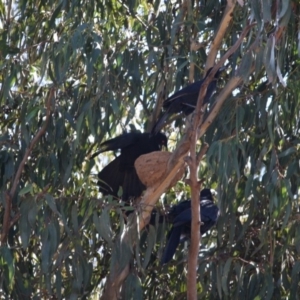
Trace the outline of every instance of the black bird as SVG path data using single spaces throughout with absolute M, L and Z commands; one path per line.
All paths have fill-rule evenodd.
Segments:
M 153 133 L 159 132 L 162 127 L 167 119 L 173 114 L 183 112 L 187 116 L 193 112 L 197 104 L 198 95 L 202 85 L 205 80 L 213 68 L 210 68 L 207 72 L 205 78 L 201 80 L 189 85 L 178 91 L 164 101 L 163 108 L 166 110 L 153 127 L 152 132 Z M 216 90 L 217 80 L 222 71 L 226 68 L 222 66 L 216 73 L 213 80 L 210 83 L 207 88 L 206 94 L 202 103 L 205 104 L 208 102 L 215 91 Z
M 164 264 L 170 261 L 175 253 L 176 249 L 180 242 L 182 242 L 189 238 L 191 234 L 191 221 L 192 217 L 191 204 L 191 200 L 186 200 L 181 202 L 177 205 L 173 206 L 168 215 L 168 219 L 173 225 L 167 236 L 168 240 L 161 260 L 161 264 Z M 210 189 L 203 189 L 200 194 L 201 218 L 201 223 L 203 223 L 200 228 L 201 235 L 205 233 L 212 227 L 216 224 L 218 217 L 219 213 L 219 209 L 213 202 L 213 198 Z
M 106 195 L 113 195 L 114 197 L 118 197 L 118 191 L 121 185 L 123 191 L 122 198 L 123 201 L 127 202 L 131 199 L 139 197 L 145 188 L 145 187 L 140 180 L 137 175 L 134 165 L 135 160 L 141 155 L 161 150 L 162 146 L 167 146 L 167 137 L 162 133 L 158 133 L 154 135 L 147 133 L 142 133 L 138 131 L 131 131 L 133 132 L 125 133 L 115 138 L 106 141 L 100 144 L 100 150 L 91 157 L 92 158 L 101 153 L 107 151 L 114 151 L 120 149 L 122 153 L 105 167 L 98 174 L 99 182 L 98 180 L 99 191 Z

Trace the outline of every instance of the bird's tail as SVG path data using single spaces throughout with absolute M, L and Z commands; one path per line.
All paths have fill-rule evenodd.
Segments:
M 154 126 L 153 127 L 150 134 L 155 135 L 160 131 L 169 115 L 170 114 L 166 111 L 158 120 Z
M 176 251 L 177 247 L 180 242 L 181 231 L 181 227 L 179 226 L 172 228 L 168 235 L 168 239 L 167 244 L 165 248 L 161 259 L 161 263 L 162 265 L 169 262 L 172 258 Z

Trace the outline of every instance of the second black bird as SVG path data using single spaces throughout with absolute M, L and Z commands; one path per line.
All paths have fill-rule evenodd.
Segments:
M 115 138 L 106 141 L 99 146 L 100 150 L 92 156 L 93 157 L 105 151 L 114 151 L 120 149 L 121 151 L 120 155 L 117 157 L 98 173 L 99 182 L 98 180 L 99 191 L 106 195 L 112 195 L 117 198 L 119 189 L 121 186 L 123 191 L 122 196 L 122 200 L 128 202 L 132 199 L 139 197 L 145 188 L 145 187 L 140 180 L 137 175 L 134 165 L 135 160 L 141 155 L 161 150 L 162 146 L 167 146 L 167 138 L 164 134 L 160 133 L 153 135 L 149 133 L 142 133 L 138 131 L 134 131 L 127 133 L 125 133 Z
M 175 253 L 179 243 L 184 241 L 190 238 L 191 234 L 191 223 L 192 217 L 191 204 L 191 200 L 186 200 L 181 202 L 177 205 L 173 206 L 168 215 L 168 222 L 172 223 L 172 227 L 168 234 L 167 239 L 167 244 L 162 255 L 161 264 L 164 264 L 170 261 Z M 218 217 L 219 213 L 219 209 L 213 202 L 213 198 L 210 189 L 203 189 L 200 194 L 201 221 L 202 224 L 200 228 L 201 235 L 205 233 L 212 227 L 216 224 Z
M 154 133 L 158 133 L 163 126 L 165 122 L 171 115 L 176 114 L 182 112 L 186 115 L 191 114 L 194 110 L 197 104 L 199 92 L 203 83 L 211 71 L 212 69 L 211 67 L 207 72 L 205 78 L 201 80 L 189 85 L 178 91 L 168 98 L 163 102 L 163 107 L 165 111 L 159 119 L 151 131 Z M 207 88 L 205 98 L 204 96 L 203 104 L 208 102 L 215 91 L 216 90 L 217 80 L 219 76 L 224 69 L 224 67 L 218 70 L 215 75 L 213 80 L 210 83 Z

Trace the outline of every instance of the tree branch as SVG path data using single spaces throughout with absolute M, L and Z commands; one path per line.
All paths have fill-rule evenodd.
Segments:
M 187 298 L 190 300 L 197 300 L 197 274 L 198 258 L 200 238 L 200 226 L 201 220 L 200 213 L 199 192 L 200 186 L 198 183 L 197 174 L 198 166 L 195 148 L 197 139 L 201 137 L 206 131 L 208 127 L 212 122 L 206 124 L 205 131 L 198 130 L 203 121 L 204 107 L 202 105 L 208 85 L 213 79 L 216 72 L 225 62 L 228 57 L 233 53 L 234 53 L 239 46 L 250 29 L 254 25 L 250 25 L 245 28 L 237 42 L 232 47 L 221 59 L 215 66 L 203 83 L 199 92 L 196 108 L 193 117 L 190 128 L 188 128 L 188 132 L 191 132 L 191 144 L 190 149 L 191 157 L 189 166 L 190 170 L 191 202 L 192 217 L 191 232 L 191 242 L 189 251 L 188 264 L 187 291 Z M 231 86 L 231 90 L 228 89 L 228 95 L 222 91 L 222 97 L 224 93 L 224 98 L 223 102 L 219 104 L 220 108 L 222 104 L 235 87 L 236 86 Z M 241 78 L 238 79 L 237 84 L 241 83 Z M 214 114 L 213 119 L 218 115 Z M 205 127 L 201 126 L 202 130 Z
M 196 157 L 197 159 L 196 162 L 198 166 L 203 157 L 206 153 L 208 149 L 209 145 L 206 143 L 204 143 L 201 148 L 200 152 L 198 154 L 197 152 L 197 157 Z
M 197 263 L 199 250 L 199 246 L 201 241 L 201 237 L 199 231 L 200 226 L 201 222 L 200 207 L 199 198 L 200 185 L 198 183 L 198 167 L 196 154 L 197 130 L 194 130 L 191 143 L 190 152 L 190 159 L 188 164 L 190 171 L 190 179 L 189 184 L 191 188 L 191 209 L 192 213 L 191 232 L 191 243 L 189 248 L 188 263 L 187 288 L 187 299 L 192 300 L 197 300 Z
M 11 212 L 12 200 L 15 194 L 22 173 L 26 162 L 28 158 L 31 153 L 33 148 L 38 141 L 45 132 L 48 125 L 51 114 L 51 101 L 53 97 L 55 89 L 51 87 L 48 97 L 46 101 L 46 117 L 45 122 L 43 126 L 37 133 L 30 143 L 20 164 L 13 180 L 12 186 L 9 192 L 7 190 L 5 199 L 6 201 L 4 216 L 1 237 L 1 244 L 5 242 L 7 237 L 11 222 L 10 221 Z
M 228 27 L 233 17 L 233 11 L 235 7 L 236 3 L 236 0 L 229 0 L 227 1 L 227 5 L 226 7 L 218 30 L 211 45 L 209 53 L 207 58 L 206 65 L 206 71 L 211 67 L 214 65 L 215 59 L 218 51 L 219 51 L 221 43 Z

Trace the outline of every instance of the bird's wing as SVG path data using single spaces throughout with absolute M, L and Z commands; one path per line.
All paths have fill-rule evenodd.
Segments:
M 161 259 L 161 263 L 162 265 L 170 261 L 175 253 L 178 245 L 180 242 L 181 231 L 181 227 L 173 227 L 168 234 L 168 240 Z
M 163 108 L 165 109 L 165 113 L 161 116 L 153 128 L 151 133 L 157 133 L 163 126 L 165 122 L 169 116 L 175 113 L 183 112 L 186 116 L 192 113 L 196 106 L 199 92 L 204 81 L 208 75 L 211 69 L 207 73 L 205 78 L 201 80 L 187 86 L 176 92 L 168 98 L 163 102 Z M 203 104 L 207 103 L 216 89 L 216 82 L 220 72 L 217 72 L 214 79 L 212 80 L 207 88 L 206 94 L 203 101 Z
M 117 197 L 118 191 L 124 180 L 124 172 L 120 172 L 120 156 L 116 158 L 100 171 L 98 174 L 99 182 L 98 180 L 97 184 L 99 187 L 99 191 L 103 193 L 105 195 L 112 195 L 116 197 Z
M 141 196 L 142 193 L 146 188 L 142 183 L 139 178 L 134 167 L 124 172 L 124 178 L 122 186 L 123 189 L 122 200 L 126 202 L 127 201 L 131 199 L 134 199 Z
M 176 205 L 172 206 L 170 210 L 167 215 L 167 221 L 170 223 L 174 223 L 175 218 L 180 214 L 187 209 L 189 209 L 191 207 L 191 203 L 190 200 L 185 200 L 180 202 Z
M 180 102 L 181 105 L 184 105 L 185 99 L 186 99 L 187 104 L 191 105 L 191 97 L 192 98 L 196 98 L 192 102 L 196 102 L 197 100 L 197 96 L 200 90 L 202 84 L 204 80 L 202 79 L 203 80 L 197 81 L 187 86 L 176 92 L 171 96 L 164 101 L 163 103 L 163 107 L 166 108 L 172 106 L 170 105 L 174 106 L 175 105 L 171 103 L 175 103 L 177 99 L 182 98 Z M 172 112 L 175 113 L 175 112 L 179 112 L 181 107 L 177 105 L 177 111 L 173 110 L 176 108 L 173 108 Z
M 212 227 L 216 224 L 219 214 L 219 209 L 213 202 L 209 200 L 206 200 L 201 202 L 201 222 L 205 224 L 201 225 L 201 232 L 202 234 L 206 232 Z
M 121 154 L 111 162 L 98 173 L 99 180 L 97 183 L 99 187 L 99 191 L 106 195 L 112 195 L 116 197 L 118 196 L 118 192 L 121 185 L 123 191 L 122 196 L 122 200 L 125 201 L 139 197 L 145 189 L 145 187 L 142 183 L 138 177 L 136 172 L 134 168 L 128 169 L 130 170 L 121 171 L 121 163 L 122 159 Z
M 216 205 L 215 206 L 211 200 L 205 200 L 200 202 L 201 210 L 201 222 L 205 224 L 208 223 L 213 225 L 209 226 L 211 227 L 217 222 L 219 211 L 218 207 Z M 183 224 L 190 225 L 192 217 L 192 214 L 190 206 L 189 208 L 188 208 L 184 210 L 175 217 L 173 221 L 174 227 L 178 226 L 183 225 Z
M 211 220 L 215 222 L 217 221 L 219 213 L 219 209 L 213 202 L 209 200 L 204 200 L 206 201 L 201 201 L 201 221 L 203 218 L 204 222 L 206 220 Z
M 180 226 L 184 224 L 190 225 L 192 216 L 191 207 L 188 208 L 184 210 L 175 217 L 173 222 L 174 226 L 175 227 Z

